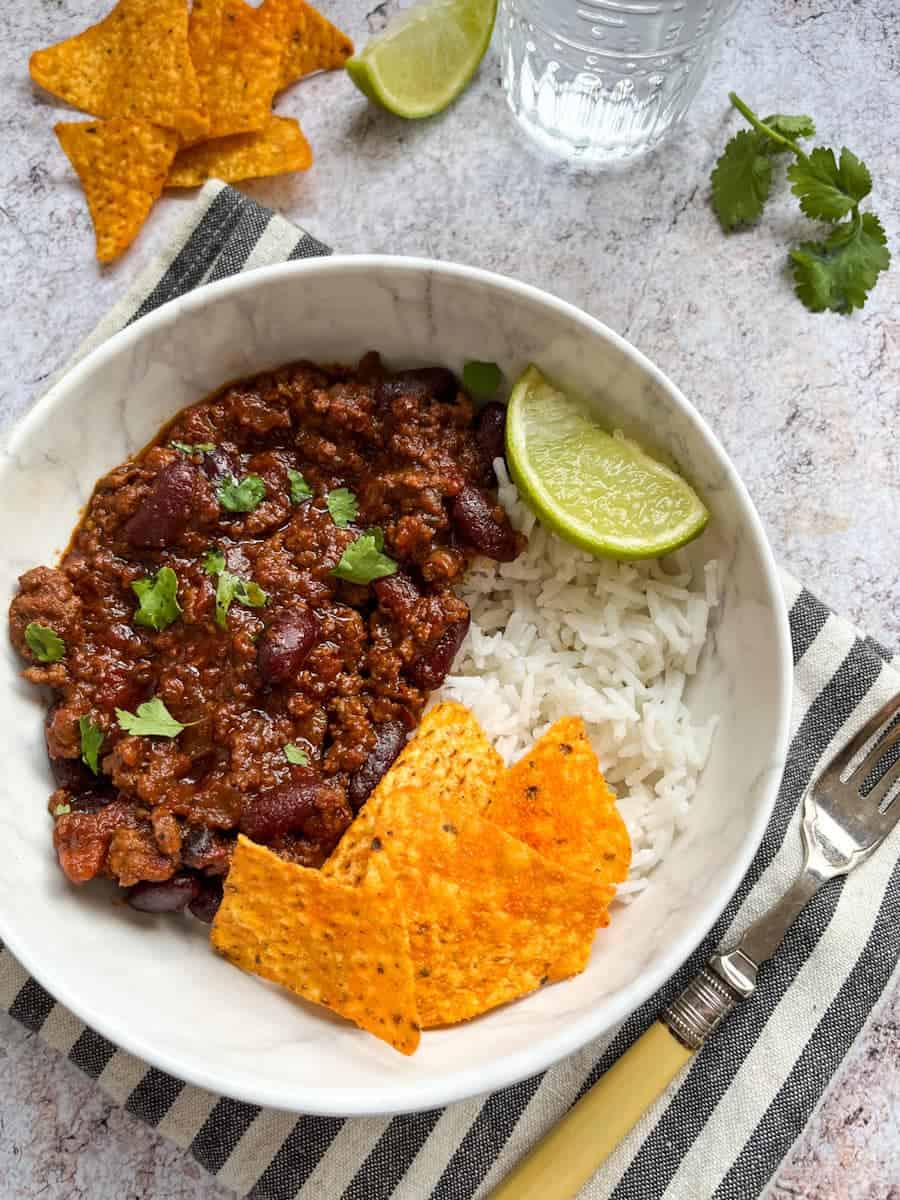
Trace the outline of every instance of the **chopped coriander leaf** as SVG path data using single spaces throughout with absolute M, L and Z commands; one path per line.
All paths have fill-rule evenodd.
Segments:
M 230 512 L 253 512 L 266 497 L 266 487 L 264 482 L 259 476 L 249 475 L 239 482 L 233 478 L 223 481 L 217 489 L 217 496 L 223 508 Z
M 292 468 L 288 468 L 287 473 L 290 486 L 290 498 L 292 504 L 297 505 L 314 495 L 312 491 L 301 472 Z
M 497 363 L 474 360 L 466 363 L 463 369 L 462 380 L 464 388 L 474 397 L 487 399 L 495 395 L 503 380 L 503 375 Z
M 742 130 L 734 135 L 717 161 L 711 177 L 712 189 L 712 204 L 723 230 L 730 231 L 739 225 L 753 223 L 759 218 L 770 193 L 773 169 L 770 155 L 766 151 L 767 139 L 753 130 Z
M 71 806 L 67 804 L 60 804 L 54 807 L 53 813 L 54 817 L 58 817 L 71 813 Z
M 301 748 L 290 742 L 283 747 L 283 753 L 288 762 L 294 765 L 306 766 L 309 762 L 308 754 Z
M 763 124 L 774 130 L 786 139 L 808 138 L 814 136 L 816 131 L 815 124 L 812 118 L 807 115 L 772 114 L 764 119 Z M 785 153 L 790 147 L 778 145 L 770 141 L 770 153 Z
M 66 643 L 57 635 L 53 629 L 33 621 L 26 626 L 24 633 L 26 643 L 31 652 L 39 662 L 48 664 L 58 662 L 66 655 Z
M 367 532 L 374 538 L 376 548 L 380 553 L 384 548 L 384 535 L 382 529 L 379 527 L 372 527 Z
M 845 313 L 864 306 L 868 291 L 876 285 L 878 274 L 889 266 L 890 257 L 883 228 L 874 213 L 854 214 L 847 222 L 836 225 L 825 241 L 801 243 L 790 251 L 793 267 L 795 291 L 806 307 L 815 312 L 829 310 Z
M 80 741 L 83 761 L 95 775 L 99 774 L 98 757 L 100 749 L 104 740 L 104 735 L 102 729 L 92 721 L 89 716 L 85 715 L 79 718 Z
M 179 441 L 172 441 L 169 446 L 190 456 L 200 454 L 209 453 L 216 449 L 215 443 L 196 443 L 192 444 Z
M 383 548 L 383 536 L 380 531 L 373 530 L 358 537 L 344 549 L 341 559 L 331 573 L 335 577 L 352 583 L 367 584 L 377 579 L 394 574 L 398 568 L 397 563 L 383 553 L 379 546 L 379 540 Z
M 216 549 L 211 549 L 202 556 L 201 564 L 205 572 L 211 576 L 217 575 L 225 569 L 226 561 L 224 554 L 220 551 Z
M 264 607 L 268 602 L 268 595 L 255 581 L 239 579 L 235 595 L 237 602 L 249 607 Z
M 329 492 L 326 498 L 326 504 L 336 526 L 340 528 L 346 528 L 356 517 L 358 513 L 358 504 L 354 493 L 346 488 L 339 488 Z
M 871 191 L 872 181 L 868 168 L 846 148 L 842 149 L 838 163 L 831 148 L 817 147 L 802 159 L 797 159 L 788 167 L 787 175 L 792 184 L 792 192 L 799 197 L 801 210 L 812 219 L 834 221 L 843 217 Z
M 256 583 L 251 580 L 245 580 L 226 570 L 222 570 L 219 575 L 216 593 L 216 622 L 222 629 L 227 629 L 227 613 L 233 601 L 249 607 L 263 607 L 268 601 L 268 594 Z
M 173 718 L 160 698 L 155 697 L 138 706 L 136 714 L 119 708 L 115 709 L 119 727 L 128 734 L 136 736 L 159 736 L 173 738 L 177 736 L 186 728 L 187 724 L 179 722 Z
M 171 567 L 163 566 L 154 577 L 138 580 L 132 583 L 132 588 L 139 600 L 139 606 L 133 618 L 135 624 L 162 631 L 177 620 L 182 611 L 177 599 L 178 581 L 176 574 Z

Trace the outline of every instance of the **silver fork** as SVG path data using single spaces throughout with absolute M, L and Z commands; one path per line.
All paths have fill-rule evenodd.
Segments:
M 801 826 L 804 854 L 803 870 L 788 891 L 751 924 L 733 949 L 717 953 L 655 1022 L 492 1193 L 491 1200 L 570 1200 L 736 1005 L 755 991 L 759 967 L 773 956 L 797 916 L 816 892 L 831 879 L 845 875 L 870 857 L 900 820 L 900 798 L 895 794 L 900 780 L 900 759 L 879 771 L 889 753 L 900 741 L 900 694 L 884 705 L 830 761 L 804 795 Z

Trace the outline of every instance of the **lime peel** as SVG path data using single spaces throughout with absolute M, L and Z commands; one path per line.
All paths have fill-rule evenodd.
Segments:
M 510 473 L 523 498 L 540 518 L 563 538 L 594 554 L 622 559 L 639 559 L 663 556 L 701 534 L 710 515 L 690 485 L 673 470 L 647 455 L 633 440 L 602 430 L 584 406 L 549 383 L 535 366 L 530 366 L 516 383 L 511 396 L 507 418 L 506 447 Z
M 398 12 L 380 33 L 372 37 L 363 50 L 346 61 L 346 70 L 357 87 L 371 100 L 399 116 L 410 119 L 432 116 L 446 108 L 464 89 L 474 74 L 488 48 L 497 10 L 497 0 L 428 0 Z

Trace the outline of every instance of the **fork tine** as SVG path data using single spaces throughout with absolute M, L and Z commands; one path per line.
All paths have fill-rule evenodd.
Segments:
M 900 780 L 900 760 L 892 765 L 865 799 L 875 807 L 880 807 L 884 800 L 891 790 Z M 897 806 L 897 816 L 900 817 L 900 807 L 895 796 L 892 806 Z
M 900 740 L 900 722 L 897 722 L 876 744 L 860 765 L 860 767 L 868 766 L 871 770 Z
M 822 773 L 822 780 L 832 781 L 836 780 L 870 740 L 882 731 L 900 711 L 900 692 L 888 701 L 872 716 L 843 748 L 835 754 Z M 852 774 L 855 779 L 868 762 L 872 766 L 873 753 L 869 754 Z M 875 751 L 880 757 L 884 752 L 883 747 L 876 747 Z

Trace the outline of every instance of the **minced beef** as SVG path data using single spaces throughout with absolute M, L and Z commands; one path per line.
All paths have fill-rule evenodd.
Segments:
M 25 677 L 54 690 L 45 733 L 57 787 L 50 800 L 58 860 L 71 881 L 110 876 L 158 911 L 187 904 L 209 920 L 239 829 L 298 864 L 320 866 L 418 721 L 430 690 L 442 682 L 468 627 L 468 607 L 452 590 L 474 552 L 514 558 L 521 545 L 492 492 L 493 471 L 471 402 L 450 373 L 438 367 L 389 375 L 374 354 L 352 369 L 296 364 L 237 383 L 181 413 L 148 448 L 102 478 L 58 568 L 37 567 L 23 575 L 9 615 L 12 641 L 29 663 Z M 135 582 L 154 578 L 164 565 L 176 572 L 180 615 L 161 631 L 135 623 Z M 381 531 L 384 553 L 397 563 L 397 572 L 369 583 L 345 582 L 332 574 L 345 549 L 373 528 Z M 175 738 L 127 734 L 116 716 L 156 697 L 185 729 Z M 263 606 L 232 600 L 223 627 L 216 619 L 217 572 L 206 557 L 211 550 L 222 556 L 225 570 L 267 593 Z M 33 622 L 51 628 L 66 644 L 61 661 L 42 665 L 29 648 L 24 631 Z M 222 487 L 250 476 L 261 479 L 266 493 L 246 512 L 223 506 Z M 88 718 L 102 733 L 97 775 L 84 764 L 79 718 Z M 334 520 L 326 500 L 335 489 L 349 489 L 359 509 L 352 521 Z M 299 471 L 311 495 L 291 496 Z

